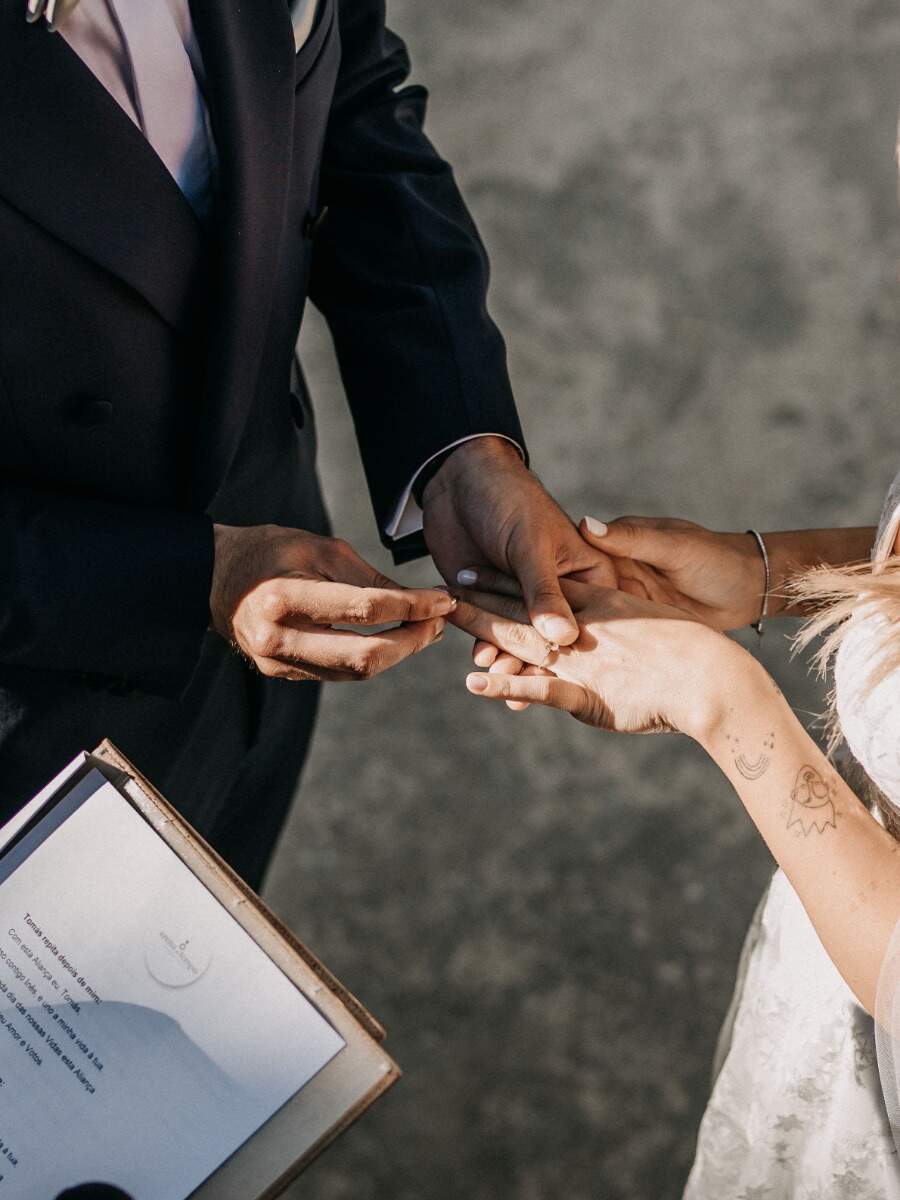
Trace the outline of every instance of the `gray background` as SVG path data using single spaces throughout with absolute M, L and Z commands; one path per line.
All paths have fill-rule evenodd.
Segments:
M 570 512 L 606 518 L 631 511 L 686 516 L 720 529 L 873 523 L 900 454 L 896 428 L 898 227 L 893 149 L 899 82 L 900 18 L 890 0 L 552 0 L 442 0 L 441 4 L 393 0 L 389 17 L 410 44 L 416 76 L 431 88 L 430 133 L 456 168 L 493 258 L 492 308 L 508 339 L 511 367 L 536 469 Z M 464 692 L 467 646 L 454 630 L 440 647 L 373 684 L 330 689 L 304 787 L 269 880 L 268 899 L 386 1025 L 406 1079 L 304 1177 L 291 1194 L 326 1200 L 615 1200 L 678 1197 L 690 1161 L 717 1029 L 728 1001 L 742 934 L 772 865 L 752 826 L 714 767 L 686 740 L 604 737 L 556 713 L 491 710 Z M 324 481 L 338 530 L 383 566 L 327 336 L 313 314 L 301 339 L 319 413 Z M 774 631 L 762 651 L 800 710 L 819 710 L 823 696 Z M 427 566 L 402 571 L 408 582 L 434 578 Z

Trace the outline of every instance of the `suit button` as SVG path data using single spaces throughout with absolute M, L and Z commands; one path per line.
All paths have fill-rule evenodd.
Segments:
M 329 210 L 326 204 L 317 214 L 308 213 L 305 218 L 303 224 L 303 234 L 307 239 L 312 240 L 320 230 L 322 225 L 327 217 Z
M 82 428 L 93 428 L 109 422 L 113 415 L 114 407 L 110 401 L 82 397 L 74 400 L 66 406 L 66 414 L 69 422 Z
M 306 416 L 303 402 L 297 394 L 291 393 L 290 399 L 291 411 L 293 420 L 298 430 L 302 430 L 305 426 Z

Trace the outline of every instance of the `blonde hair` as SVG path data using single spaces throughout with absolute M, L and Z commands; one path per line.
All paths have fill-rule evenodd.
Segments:
M 828 674 L 854 613 L 861 611 L 880 618 L 880 632 L 872 642 L 870 670 L 861 683 L 866 694 L 900 667 L 900 555 L 892 553 L 900 516 L 899 508 L 877 543 L 871 560 L 837 568 L 826 566 L 812 569 L 788 582 L 786 592 L 793 604 L 800 604 L 812 614 L 794 639 L 794 653 L 805 648 L 817 638 L 822 640 L 811 660 L 821 678 Z M 862 774 L 864 799 L 879 810 L 889 832 L 900 841 L 900 816 L 896 809 L 857 763 L 858 772 Z M 829 690 L 828 709 L 824 717 L 827 733 L 827 751 L 832 757 L 843 743 L 832 684 Z

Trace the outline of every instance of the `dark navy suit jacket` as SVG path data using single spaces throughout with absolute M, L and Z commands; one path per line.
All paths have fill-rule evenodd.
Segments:
M 447 166 L 423 134 L 426 92 L 405 82 L 409 66 L 404 44 L 385 28 L 383 0 L 322 0 L 312 36 L 296 53 L 286 0 L 191 0 L 192 17 L 207 71 L 207 97 L 221 168 L 213 218 L 204 229 L 150 144 L 62 38 L 24 20 L 24 0 L 0 5 L 0 818 L 9 814 L 74 754 L 108 736 L 149 775 L 251 881 L 258 880 L 305 752 L 317 688 L 256 677 L 208 627 L 213 520 L 238 524 L 273 522 L 325 532 L 327 523 L 316 479 L 314 425 L 302 378 L 291 366 L 307 296 L 323 311 L 333 334 L 379 527 L 408 479 L 431 454 L 469 433 L 499 432 L 523 442 L 511 394 L 502 340 L 484 307 L 489 266 L 481 243 Z M 401 560 L 425 550 L 416 536 L 394 550 Z

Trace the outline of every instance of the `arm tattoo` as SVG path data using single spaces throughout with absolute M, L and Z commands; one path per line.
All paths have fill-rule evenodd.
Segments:
M 826 780 L 818 770 L 811 766 L 805 764 L 799 770 L 791 792 L 786 828 L 790 829 L 796 825 L 805 837 L 814 829 L 820 834 L 829 826 L 836 829 L 836 813 L 834 802 L 836 791 L 835 784 Z
M 745 778 L 750 781 L 758 780 L 766 773 L 770 765 L 769 753 L 774 750 L 775 741 L 773 731 L 764 739 L 762 748 L 757 755 L 747 755 L 741 749 L 741 739 L 735 735 L 726 735 L 735 768 Z

